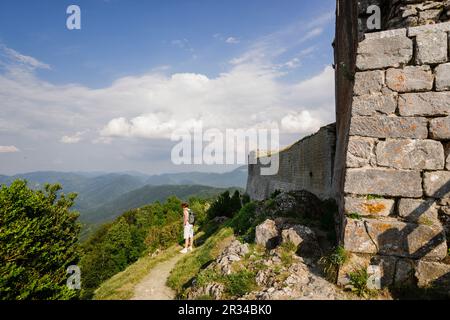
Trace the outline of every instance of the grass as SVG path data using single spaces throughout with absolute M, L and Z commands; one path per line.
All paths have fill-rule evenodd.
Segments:
M 236 273 L 231 274 L 226 277 L 225 284 L 225 288 L 226 293 L 233 297 L 240 297 L 257 289 L 257 286 L 255 278 L 256 274 L 251 271 L 243 270 Z
M 155 265 L 170 259 L 179 253 L 180 248 L 177 246 L 173 246 L 166 250 L 161 254 L 155 257 L 147 256 L 143 257 L 123 271 L 115 275 L 111 278 L 103 283 L 95 292 L 93 299 L 96 300 L 128 300 L 133 296 L 135 287 L 148 273 Z
M 329 281 L 335 283 L 337 279 L 338 271 L 339 267 L 343 265 L 347 262 L 349 258 L 349 254 L 342 246 L 338 246 L 328 255 L 323 257 L 319 260 L 319 264 L 321 265 L 326 276 Z
M 175 290 L 179 298 L 184 298 L 183 294 L 185 289 L 188 287 L 195 276 L 218 256 L 223 248 L 233 239 L 233 230 L 230 228 L 224 227 L 207 239 L 203 245 L 195 250 L 192 254 L 188 255 L 178 262 L 172 271 L 167 282 L 168 286 Z
M 357 220 L 362 220 L 362 216 L 358 213 L 357 212 L 354 212 L 346 214 L 346 216 L 352 219 Z
M 370 290 L 367 286 L 367 284 L 369 276 L 367 272 L 366 268 L 362 268 L 362 269 L 352 272 L 349 273 L 350 284 L 352 287 L 351 291 L 360 297 L 365 298 L 369 298 L 374 296 L 377 294 L 374 290 Z
M 285 242 L 280 245 L 281 252 L 280 257 L 282 264 L 286 267 L 288 267 L 292 265 L 294 259 L 293 256 L 297 249 L 297 247 L 294 243 L 290 242 Z

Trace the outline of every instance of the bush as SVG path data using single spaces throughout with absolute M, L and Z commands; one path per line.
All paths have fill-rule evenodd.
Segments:
M 210 219 L 214 219 L 216 217 L 228 217 L 230 218 L 234 216 L 234 214 L 240 210 L 242 206 L 241 202 L 241 198 L 240 194 L 237 189 L 231 197 L 230 192 L 226 191 L 220 195 L 214 203 L 213 203 L 208 211 L 208 215 Z
M 339 267 L 343 265 L 348 261 L 349 257 L 348 251 L 347 253 L 343 246 L 338 246 L 328 255 L 319 259 L 319 263 L 322 267 L 325 274 L 328 280 L 332 282 L 336 282 L 337 278 L 338 272 Z
M 255 281 L 256 273 L 245 270 L 241 271 L 228 275 L 225 282 L 226 288 L 226 292 L 230 294 L 233 297 L 240 297 L 255 290 L 257 288 L 256 279 Z
M 235 234 L 243 237 L 246 242 L 253 242 L 255 237 L 255 230 L 257 225 L 264 220 L 264 217 L 256 217 L 256 212 L 257 204 L 254 202 L 250 202 L 241 209 L 234 217 L 231 221 L 229 225 L 234 230 Z
M 68 210 L 73 206 L 76 195 L 72 194 L 67 195 L 58 194 L 61 189 L 61 185 L 45 185 L 44 191 L 34 191 L 27 187 L 27 181 L 16 180 L 9 187 L 3 186 L 0 191 L 0 299 L 11 300 L 36 299 L 42 300 L 51 299 L 69 299 L 76 298 L 77 292 L 68 288 L 66 284 L 67 278 L 66 271 L 68 266 L 78 264 L 79 258 L 79 249 L 77 244 L 80 226 L 77 222 L 78 214 Z

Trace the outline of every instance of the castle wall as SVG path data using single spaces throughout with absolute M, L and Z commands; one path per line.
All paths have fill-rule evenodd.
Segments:
M 342 225 L 341 232 L 341 241 L 346 250 L 351 253 L 351 260 L 340 270 L 339 283 L 346 284 L 349 280 L 348 273 L 373 265 L 380 266 L 383 286 L 402 283 L 415 280 L 422 286 L 441 280 L 450 273 L 450 265 L 445 262 L 448 255 L 447 247 L 449 226 L 448 219 L 450 191 L 450 84 L 449 43 L 450 21 L 447 11 L 450 7 L 449 1 L 372 1 L 382 5 L 384 31 L 370 32 L 364 29 L 365 8 L 373 2 L 369 0 L 358 2 L 358 28 L 358 38 L 354 74 L 345 81 L 344 69 L 337 67 L 337 92 L 347 92 L 349 85 L 353 86 L 351 99 L 345 96 L 337 108 L 345 110 L 336 122 L 345 124 L 338 127 L 337 137 L 346 137 L 345 146 L 338 149 L 337 154 L 341 162 L 336 163 L 341 180 L 337 187 Z M 345 48 L 346 40 L 342 40 L 343 29 L 337 28 L 337 57 L 354 54 L 353 47 Z M 352 20 L 338 14 L 338 22 Z M 344 149 L 345 163 L 341 161 Z M 337 2 L 342 5 L 346 0 Z
M 277 175 L 267 176 L 261 175 L 261 162 L 253 165 L 249 165 L 249 170 L 247 188 L 247 192 L 253 200 L 263 200 L 269 198 L 272 193 L 277 190 L 287 191 L 294 190 L 307 190 L 323 199 L 327 199 L 332 197 L 332 182 L 334 158 L 335 146 L 335 125 L 330 125 L 320 129 L 317 133 L 305 138 L 288 148 L 279 153 L 279 169 Z

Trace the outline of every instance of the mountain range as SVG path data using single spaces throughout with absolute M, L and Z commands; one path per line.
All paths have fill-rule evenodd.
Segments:
M 54 172 L 34 172 L 10 176 L 0 175 L 0 184 L 8 184 L 17 179 L 26 179 L 30 187 L 34 189 L 42 188 L 45 183 L 58 183 L 62 185 L 64 193 L 76 192 L 78 195 L 74 209 L 80 212 L 80 220 L 85 223 L 92 223 L 97 224 L 110 221 L 125 211 L 134 208 L 156 201 L 163 201 L 168 197 L 173 195 L 185 200 L 193 196 L 210 197 L 229 189 L 245 189 L 247 177 L 247 167 L 244 166 L 227 173 L 203 173 L 199 172 L 163 174 L 159 175 L 147 175 L 135 172 L 119 173 Z

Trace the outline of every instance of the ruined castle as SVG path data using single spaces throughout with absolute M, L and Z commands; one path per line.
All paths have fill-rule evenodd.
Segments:
M 421 288 L 447 279 L 450 274 L 449 252 L 450 228 L 450 1 L 396 0 L 337 0 L 335 50 L 336 124 L 322 128 L 319 132 L 300 141 L 279 153 L 280 169 L 276 176 L 260 176 L 261 164 L 250 165 L 247 191 L 252 198 L 260 200 L 268 197 L 276 190 L 308 190 L 323 199 L 334 198 L 340 207 L 336 227 L 341 245 L 350 253 L 350 260 L 340 269 L 338 283 L 346 285 L 349 272 L 375 265 L 380 268 L 383 286 L 400 285 L 414 279 Z M 381 10 L 380 29 L 374 30 L 368 27 L 374 4 Z

